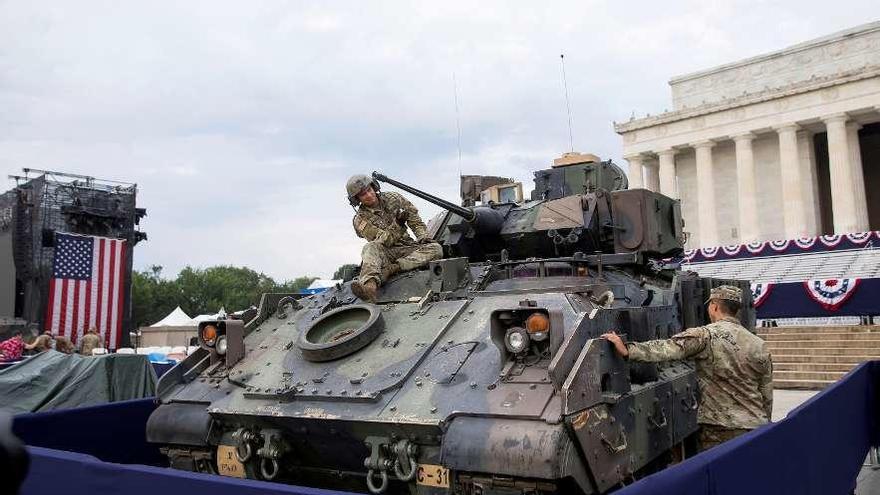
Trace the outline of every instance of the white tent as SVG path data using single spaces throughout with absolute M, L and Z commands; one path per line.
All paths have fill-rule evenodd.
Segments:
M 331 288 L 338 284 L 342 284 L 342 280 L 328 280 L 316 279 L 309 285 L 307 289 L 324 289 Z
M 178 306 L 168 315 L 158 322 L 154 323 L 151 327 L 180 326 L 192 325 L 192 319 Z
M 223 319 L 227 319 L 227 314 L 224 307 L 221 307 L 217 313 L 213 314 L 202 314 L 195 316 L 192 320 L 190 324 L 194 325 L 198 325 L 200 322 L 205 321 Z

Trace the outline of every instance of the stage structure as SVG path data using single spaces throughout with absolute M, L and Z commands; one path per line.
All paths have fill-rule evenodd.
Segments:
M 16 184 L 14 188 L 0 195 L 0 320 L 17 325 L 29 325 L 42 329 L 47 328 L 47 307 L 50 297 L 50 282 L 53 278 L 53 265 L 58 234 L 69 234 L 126 241 L 121 243 L 121 307 L 118 314 L 121 319 L 122 339 L 117 345 L 127 347 L 131 328 L 131 277 L 133 248 L 139 241 L 146 240 L 147 234 L 137 229 L 140 221 L 146 214 L 146 209 L 136 207 L 137 184 L 107 180 L 81 175 L 24 168 L 22 176 L 9 176 Z

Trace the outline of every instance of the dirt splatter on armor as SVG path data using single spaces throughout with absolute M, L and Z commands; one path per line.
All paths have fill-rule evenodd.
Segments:
M 752 429 L 770 421 L 772 409 L 772 364 L 769 352 L 764 341 L 741 326 L 736 318 L 726 317 L 716 322 L 700 327 L 691 328 L 677 334 L 669 339 L 627 344 L 630 361 L 657 362 L 673 360 L 693 359 L 696 365 L 697 376 L 702 396 L 698 417 L 698 423 L 733 428 Z

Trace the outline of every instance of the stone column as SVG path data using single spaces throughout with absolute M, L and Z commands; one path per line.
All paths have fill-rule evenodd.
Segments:
M 676 151 L 672 149 L 658 151 L 659 167 L 659 192 L 669 197 L 677 198 L 676 184 L 675 157 Z
M 827 132 L 830 182 L 832 199 L 832 209 L 834 229 L 835 234 L 841 234 L 864 231 L 863 227 L 858 224 L 858 218 L 854 193 L 854 179 L 850 163 L 851 157 L 849 149 L 846 124 L 848 118 L 846 114 L 834 114 L 823 119 Z
M 746 243 L 760 240 L 760 233 L 759 218 L 757 208 L 757 190 L 752 142 L 755 136 L 752 132 L 734 136 L 737 172 L 737 187 L 739 211 L 739 227 L 740 243 Z
M 629 185 L 629 189 L 639 189 L 644 187 L 643 174 L 643 158 L 638 153 L 633 155 L 629 155 L 624 157 L 629 163 L 628 181 Z
M 864 179 L 864 174 L 858 132 L 863 126 L 854 122 L 848 122 L 846 125 L 848 146 L 850 157 L 849 163 L 852 170 L 853 180 L 853 190 L 857 223 L 862 232 L 869 230 L 869 222 Z
M 802 190 L 804 201 L 804 207 L 807 220 L 807 230 L 810 237 L 822 234 L 821 212 L 816 164 L 813 133 L 807 130 L 801 130 L 797 132 L 798 144 L 798 156 L 801 163 L 801 170 L 804 186 Z
M 702 141 L 694 144 L 696 157 L 697 201 L 699 238 L 699 247 L 709 247 L 718 245 L 716 205 L 714 188 L 715 184 L 714 176 L 712 150 L 715 143 L 711 141 Z
M 782 189 L 784 228 L 786 238 L 791 239 L 807 236 L 807 218 L 804 206 L 804 179 L 798 154 L 797 131 L 800 128 L 792 123 L 775 128 L 778 134 L 779 146 Z
M 659 165 L 655 162 L 646 163 L 645 169 L 646 173 L 646 188 L 650 190 L 655 192 L 659 192 L 660 190 Z

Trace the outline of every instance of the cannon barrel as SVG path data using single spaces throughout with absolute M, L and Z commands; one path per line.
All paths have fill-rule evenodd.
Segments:
M 380 173 L 374 171 L 371 176 L 378 181 L 387 183 L 412 194 L 418 197 L 456 214 L 460 216 L 469 222 L 473 222 L 477 216 L 474 210 L 460 206 L 415 188 L 390 178 Z

